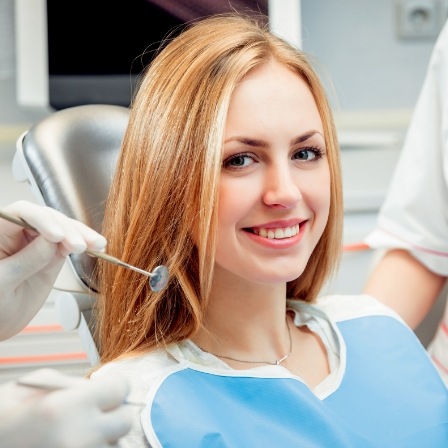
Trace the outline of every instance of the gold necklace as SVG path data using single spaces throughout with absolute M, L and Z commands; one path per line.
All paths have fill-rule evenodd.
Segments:
M 288 322 L 286 322 L 288 331 L 290 348 L 289 347 L 289 352 L 281 358 L 274 361 L 275 362 L 269 361 L 254 361 L 242 360 L 238 359 L 228 356 L 216 354 L 205 350 L 201 348 L 202 351 L 217 357 L 243 363 L 257 363 L 273 365 L 279 365 L 283 362 L 291 355 L 292 351 L 292 339 L 290 327 L 289 328 Z

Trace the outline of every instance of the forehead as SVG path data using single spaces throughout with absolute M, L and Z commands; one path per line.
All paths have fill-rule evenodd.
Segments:
M 276 62 L 270 62 L 254 69 L 243 78 L 234 90 L 230 103 L 227 118 L 226 133 L 244 131 L 249 132 L 268 133 L 280 131 L 298 133 L 305 132 L 314 129 L 323 134 L 323 124 L 317 106 L 310 88 L 301 77 L 290 69 Z

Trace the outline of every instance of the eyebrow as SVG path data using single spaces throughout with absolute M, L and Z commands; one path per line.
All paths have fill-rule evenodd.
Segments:
M 224 143 L 227 143 L 232 141 L 236 141 L 241 143 L 245 145 L 257 148 L 265 148 L 269 146 L 267 142 L 263 140 L 249 138 L 247 137 L 242 137 L 234 136 L 236 137 L 231 137 L 225 140 Z M 317 134 L 322 135 L 318 130 L 312 130 L 296 138 L 291 141 L 291 146 L 301 143 L 309 139 L 313 136 Z
M 319 131 L 315 130 L 313 130 L 302 135 L 291 141 L 291 145 L 296 145 L 294 144 L 302 143 L 317 134 L 321 135 L 323 137 L 321 133 Z

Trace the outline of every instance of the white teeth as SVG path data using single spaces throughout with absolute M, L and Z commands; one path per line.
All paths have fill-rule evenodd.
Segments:
M 279 228 L 278 228 L 276 229 L 275 230 L 275 239 L 283 239 L 285 236 L 283 229 Z
M 289 238 L 295 236 L 299 231 L 299 224 L 289 227 L 281 228 L 277 228 L 271 229 L 261 228 L 254 231 L 261 237 L 271 239 L 280 239 Z

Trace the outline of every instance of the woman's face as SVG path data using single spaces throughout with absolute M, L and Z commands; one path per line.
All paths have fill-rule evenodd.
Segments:
M 270 63 L 256 69 L 240 82 L 232 97 L 226 123 L 223 161 L 220 181 L 218 239 L 216 258 L 216 272 L 238 276 L 255 283 L 276 283 L 294 280 L 301 275 L 325 227 L 328 218 L 330 202 L 330 177 L 321 118 L 310 90 L 299 76 L 278 63 Z

